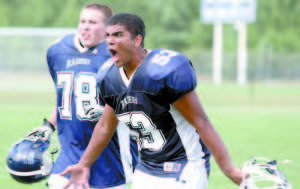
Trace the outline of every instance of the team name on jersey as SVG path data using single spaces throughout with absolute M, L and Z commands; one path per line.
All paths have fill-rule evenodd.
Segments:
M 90 59 L 82 58 L 74 58 L 72 59 L 68 59 L 67 62 L 66 68 L 68 68 L 72 66 L 79 65 L 89 65 L 90 63 Z
M 132 103 L 137 104 L 137 98 L 132 96 L 126 96 L 121 102 L 123 110 L 127 104 Z

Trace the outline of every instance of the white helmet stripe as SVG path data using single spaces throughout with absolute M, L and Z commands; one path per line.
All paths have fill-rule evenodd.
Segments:
M 20 172 L 12 170 L 11 169 L 7 167 L 7 169 L 9 172 L 10 173 L 14 175 L 21 176 L 32 176 L 36 175 L 41 174 L 43 175 L 42 170 L 39 170 L 27 172 Z

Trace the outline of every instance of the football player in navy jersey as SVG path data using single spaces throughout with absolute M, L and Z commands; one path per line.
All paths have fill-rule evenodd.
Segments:
M 97 96 L 96 81 L 96 73 L 106 60 L 111 57 L 105 41 L 105 29 L 107 21 L 112 15 L 112 10 L 109 6 L 97 3 L 89 3 L 82 8 L 78 27 L 78 34 L 71 34 L 64 37 L 49 48 L 47 52 L 47 61 L 50 74 L 55 84 L 57 99 L 57 104 L 49 119 L 43 127 L 39 128 L 35 131 L 43 132 L 49 136 L 56 128 L 61 147 L 60 153 L 53 166 L 48 182 L 48 186 L 53 189 L 62 189 L 68 181 L 69 176 L 64 176 L 58 175 L 68 166 L 77 163 L 87 147 L 95 126 L 97 122 L 91 122 L 91 113 L 86 114 L 84 107 L 93 104 L 94 108 L 98 106 L 99 100 Z M 90 177 L 88 181 L 89 185 L 93 188 L 122 189 L 127 189 L 133 173 L 133 168 L 137 161 L 137 148 L 134 144 L 130 145 L 129 129 L 124 125 L 119 125 L 120 130 L 116 130 L 104 151 L 95 162 L 89 171 Z
M 84 154 L 78 163 L 67 168 L 61 175 L 72 175 L 66 187 L 73 186 L 84 186 L 88 187 L 87 183 L 89 170 L 93 163 L 102 152 L 118 126 L 119 121 L 128 126 L 139 144 L 140 158 L 133 177 L 132 189 L 205 189 L 207 184 L 210 150 L 223 173 L 238 185 L 242 179 L 242 171 L 234 166 L 225 145 L 206 115 L 196 92 L 197 78 L 191 62 L 186 56 L 178 52 L 165 49 L 156 49 L 148 52 L 144 48 L 145 26 L 143 20 L 137 15 L 126 13 L 121 13 L 114 16 L 109 20 L 106 30 L 106 40 L 112 57 L 101 67 L 97 75 L 97 84 L 100 93 L 100 97 L 105 103 L 104 113 L 101 119 L 97 124 L 90 142 Z

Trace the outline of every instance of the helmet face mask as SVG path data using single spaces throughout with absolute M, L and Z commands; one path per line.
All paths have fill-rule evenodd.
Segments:
M 243 180 L 240 186 L 240 189 L 292 189 L 292 187 L 285 176 L 284 175 L 278 168 L 278 164 L 276 160 L 271 161 L 267 159 L 263 158 L 251 158 L 245 162 L 242 168 L 242 170 L 244 174 L 243 176 Z
M 48 147 L 49 149 L 50 141 L 48 140 L 44 140 L 40 138 L 36 137 L 37 138 L 29 137 L 31 138 L 26 138 L 19 141 L 12 146 L 9 151 L 6 162 L 8 171 L 14 180 L 19 181 L 17 182 L 23 183 L 30 184 L 38 182 L 46 178 L 50 173 L 53 164 L 47 152 Z

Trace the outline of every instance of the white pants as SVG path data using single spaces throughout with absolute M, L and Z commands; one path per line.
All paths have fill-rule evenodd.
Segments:
M 48 180 L 48 187 L 51 189 L 62 189 L 67 183 L 68 181 L 69 180 L 64 177 L 57 174 L 51 174 Z M 116 187 L 101 188 L 104 189 L 128 189 L 128 188 L 127 184 L 122 184 L 124 185 L 114 186 Z
M 199 165 L 200 164 L 188 163 L 186 167 L 184 169 L 179 180 L 176 180 L 176 178 L 167 178 L 159 177 L 147 174 L 138 170 L 135 170 L 131 189 L 205 189 L 207 186 L 207 174 L 206 169 L 205 169 L 203 164 Z

